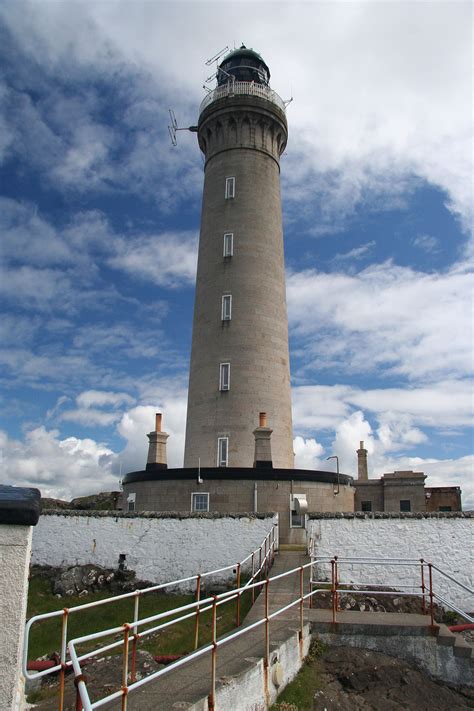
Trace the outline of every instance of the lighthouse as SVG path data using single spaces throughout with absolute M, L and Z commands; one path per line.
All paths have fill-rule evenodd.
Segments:
M 185 467 L 253 467 L 255 463 L 255 430 L 261 413 L 265 413 L 271 435 L 271 459 L 274 467 L 290 469 L 294 466 L 292 431 L 290 376 L 280 184 L 280 158 L 286 146 L 288 133 L 284 101 L 269 87 L 270 71 L 260 54 L 243 46 L 227 54 L 217 68 L 217 87 L 204 98 L 199 110 L 198 133 L 199 146 L 205 158 L 203 195 L 193 325 L 184 462 Z

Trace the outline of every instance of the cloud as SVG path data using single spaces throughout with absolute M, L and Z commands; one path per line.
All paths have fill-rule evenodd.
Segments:
M 305 355 L 305 371 L 331 368 L 351 372 L 376 373 L 383 368 L 387 374 L 401 375 L 411 379 L 430 379 L 461 376 L 472 371 L 471 273 L 459 266 L 445 273 L 429 274 L 387 262 L 377 265 L 372 265 L 354 275 L 338 272 L 324 273 L 311 270 L 288 274 L 287 291 L 291 335 L 296 342 L 296 354 L 300 349 Z
M 308 438 L 306 439 L 300 436 L 296 436 L 293 441 L 293 448 L 295 456 L 295 468 L 310 469 L 317 469 L 319 464 L 319 458 L 324 454 L 324 447 L 313 438 Z
M 69 499 L 75 496 L 96 493 L 100 491 L 118 489 L 118 478 L 112 471 L 116 458 L 114 452 L 106 446 L 91 439 L 80 439 L 75 437 L 61 438 L 58 430 L 47 430 L 43 427 L 38 427 L 27 432 L 23 441 L 11 439 L 5 432 L 0 431 L 0 450 L 2 459 L 1 474 L 1 483 L 19 486 L 31 486 L 38 487 L 44 496 Z
M 375 241 L 371 241 L 358 247 L 352 249 L 345 253 L 340 254 L 336 254 L 332 261 L 356 261 L 361 259 L 367 256 L 372 250 L 375 245 Z
M 424 252 L 430 254 L 436 253 L 440 251 L 440 244 L 439 239 L 431 235 L 421 234 L 414 238 L 413 245 Z
M 134 400 L 128 393 L 105 391 L 90 390 L 80 393 L 76 398 L 77 409 L 64 411 L 60 414 L 60 420 L 78 423 L 88 427 L 99 426 L 106 427 L 118 421 L 122 415 L 123 406 L 132 404 Z
M 116 392 L 111 392 L 92 390 L 82 392 L 75 400 L 80 407 L 89 408 L 94 405 L 97 405 L 101 407 L 116 406 L 123 404 L 129 404 L 133 402 L 133 398 L 126 393 Z

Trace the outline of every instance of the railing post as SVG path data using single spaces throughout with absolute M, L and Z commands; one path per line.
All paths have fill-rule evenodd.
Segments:
M 268 698 L 268 678 L 269 668 L 270 646 L 269 614 L 269 579 L 267 578 L 265 582 L 265 626 L 265 641 L 264 664 L 264 672 L 265 694 Z
M 122 677 L 122 700 L 121 707 L 122 711 L 126 711 L 127 707 L 128 685 L 128 665 L 129 643 L 130 626 L 127 624 L 123 624 L 124 632 L 123 658 Z
M 424 569 L 424 560 L 422 557 L 420 560 L 421 580 L 422 602 L 422 614 L 426 614 L 425 593 Z
M 239 627 L 240 625 L 241 599 L 241 594 L 239 591 L 237 594 L 236 617 L 236 626 Z M 241 573 L 241 566 L 240 561 L 237 565 L 237 589 L 241 588 L 240 587 Z
M 69 609 L 64 607 L 63 611 L 61 637 L 61 646 L 60 657 L 61 669 L 59 673 L 59 711 L 63 711 L 64 705 L 65 678 L 66 664 L 67 634 L 67 632 Z
M 336 622 L 336 596 L 335 589 L 336 591 L 335 578 L 335 562 L 334 558 L 331 562 L 331 584 L 332 606 L 332 621 L 334 625 Z
M 131 670 L 131 682 L 134 683 L 136 679 L 136 662 L 137 644 L 139 636 L 138 631 L 137 623 L 139 618 L 139 610 L 140 590 L 135 591 L 134 612 L 134 619 L 133 632 L 132 647 Z
M 433 629 L 435 625 L 434 620 L 434 599 L 433 592 L 432 569 L 432 564 L 428 562 L 429 576 L 429 588 L 430 604 L 430 608 L 431 626 Z
M 303 641 L 304 619 L 303 609 L 304 603 L 304 568 L 302 565 L 300 568 L 300 602 L 299 606 L 300 610 L 300 625 L 299 638 L 300 658 L 303 659 Z
M 259 580 L 261 580 L 262 574 L 261 568 L 262 566 L 262 546 L 260 546 L 259 551 Z
M 212 618 L 212 639 L 211 662 L 211 690 L 208 699 L 208 707 L 209 711 L 215 711 L 215 699 L 216 677 L 216 667 L 217 645 L 217 596 L 213 595 Z
M 198 646 L 199 642 L 199 622 L 200 608 L 199 603 L 196 607 L 195 627 L 194 634 L 194 649 L 196 650 Z M 195 599 L 198 604 L 200 600 L 201 580 L 201 576 L 202 575 L 198 574 L 196 580 L 196 588 Z
M 336 612 L 339 611 L 339 598 L 338 589 L 339 585 L 338 568 L 338 556 L 334 556 L 335 564 L 335 600 Z
M 79 688 L 80 681 L 85 682 L 85 679 L 84 675 L 80 675 L 74 678 L 74 684 L 76 688 L 76 694 L 75 711 L 83 711 L 82 701 L 81 698 Z
M 267 544 L 267 537 L 265 537 L 264 544 L 264 574 L 266 578 L 268 575 L 268 563 Z
M 254 582 L 255 572 L 255 561 L 254 563 L 255 554 L 256 553 L 252 552 L 252 583 Z M 255 600 L 255 589 L 256 588 L 252 587 L 252 604 L 254 604 Z

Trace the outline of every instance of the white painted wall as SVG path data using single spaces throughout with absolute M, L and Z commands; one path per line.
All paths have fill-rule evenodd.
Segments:
M 28 588 L 28 576 L 31 548 L 31 526 L 3 524 L 0 527 L 0 618 L 1 622 L 0 643 L 0 709 L 18 711 L 23 707 L 23 678 L 21 674 L 21 663 L 23 648 L 23 631 L 25 622 Z
M 468 587 L 473 588 L 473 532 L 474 516 L 445 517 L 435 516 L 417 517 L 413 515 L 386 518 L 353 516 L 347 514 L 343 517 L 309 519 L 307 533 L 308 541 L 313 540 L 315 553 L 320 556 L 394 558 L 421 558 L 436 565 Z M 390 584 L 398 580 L 401 584 L 421 583 L 419 568 L 401 568 L 391 564 L 385 567 L 339 565 L 341 582 L 374 581 L 374 584 Z M 474 597 L 455 585 L 435 571 L 433 575 L 434 590 L 466 611 L 474 612 Z M 326 565 L 319 569 L 323 575 L 331 575 Z
M 127 567 L 136 571 L 137 578 L 158 583 L 168 582 L 236 563 L 258 547 L 277 521 L 277 517 L 269 516 L 264 518 L 215 516 L 211 514 L 206 517 L 187 516 L 163 517 L 158 515 L 102 514 L 85 512 L 52 514 L 44 511 L 34 531 L 33 539 L 32 562 L 36 564 L 59 566 L 69 566 L 89 563 L 116 569 L 120 554 L 125 554 Z M 194 583 L 190 583 L 190 589 L 194 587 Z

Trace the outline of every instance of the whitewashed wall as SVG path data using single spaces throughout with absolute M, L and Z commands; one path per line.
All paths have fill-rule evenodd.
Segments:
M 317 556 L 395 558 L 421 558 L 436 565 L 468 587 L 473 588 L 473 534 L 474 512 L 455 514 L 340 514 L 336 518 L 326 514 L 320 516 L 314 515 L 310 517 L 307 530 L 308 542 L 312 541 Z M 349 567 L 340 565 L 341 580 L 345 582 L 370 581 L 379 584 L 390 584 L 397 580 L 403 584 L 420 584 L 419 569 L 401 568 L 391 564 L 386 567 L 360 566 Z M 466 611 L 474 612 L 474 597 L 434 571 L 434 590 Z M 328 569 L 324 566 L 319 568 L 322 575 L 327 575 Z
M 190 515 L 129 514 L 106 512 L 52 512 L 44 511 L 33 533 L 32 562 L 40 565 L 63 566 L 94 564 L 110 568 L 117 568 L 119 554 L 125 554 L 127 567 L 136 571 L 137 578 L 158 583 L 171 581 L 236 563 L 244 558 L 260 545 L 277 520 L 274 515 L 234 516 L 210 514 L 202 515 Z

